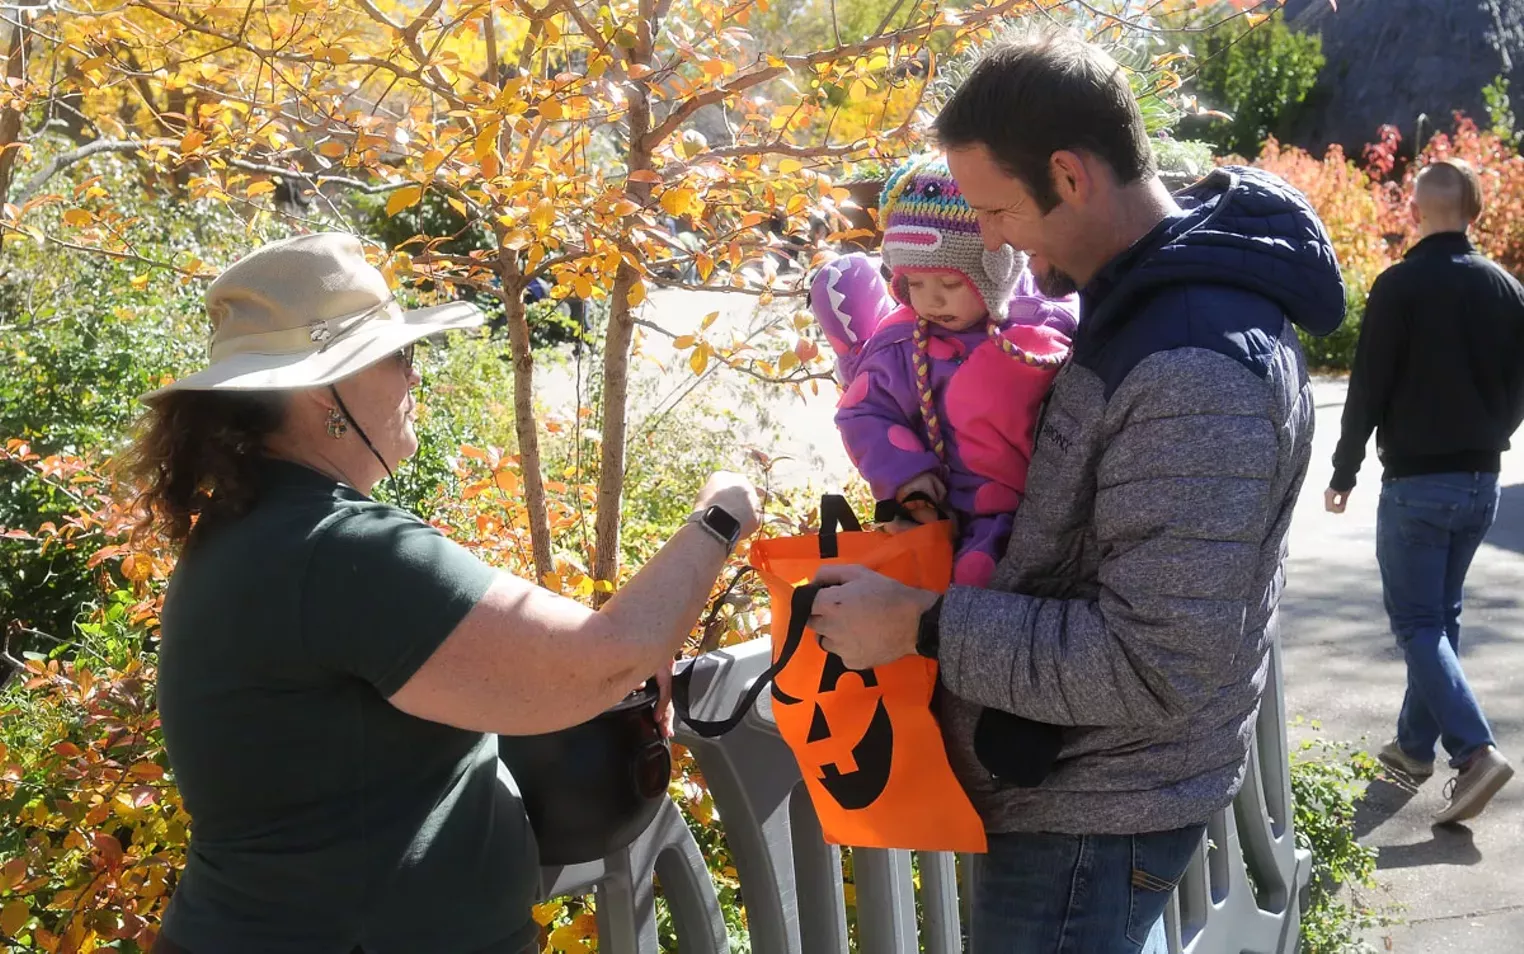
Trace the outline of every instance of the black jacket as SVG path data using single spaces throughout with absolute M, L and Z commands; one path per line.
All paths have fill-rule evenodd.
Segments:
M 1377 278 L 1368 299 L 1343 416 L 1341 437 L 1334 455 L 1333 489 L 1346 492 L 1354 486 L 1371 431 L 1376 430 L 1378 453 L 1387 478 L 1451 472 L 1499 472 L 1501 455 L 1524 416 L 1524 286 L 1476 250 L 1462 232 L 1434 234 L 1413 245 L 1403 260 Z

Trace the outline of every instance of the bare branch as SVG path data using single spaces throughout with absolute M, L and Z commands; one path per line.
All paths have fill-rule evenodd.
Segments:
M 869 38 L 857 43 L 843 45 L 805 55 L 788 55 L 769 58 L 783 61 L 784 66 L 769 66 L 739 75 L 729 83 L 702 92 L 685 100 L 669 113 L 665 120 L 643 138 L 646 149 L 652 151 L 698 110 L 723 101 L 736 94 L 778 77 L 790 69 L 803 71 L 818 65 L 859 56 L 876 49 L 921 39 L 940 28 L 941 24 L 932 21 Z M 1000 4 L 979 10 L 977 15 L 970 16 L 962 23 L 965 29 L 997 18 L 1024 4 L 1028 0 L 1006 0 Z
M 670 112 L 664 121 L 643 137 L 643 145 L 646 151 L 651 152 L 678 129 L 682 123 L 704 107 L 722 102 L 738 93 L 773 79 L 787 72 L 787 68 L 770 66 L 751 73 L 743 74 L 730 83 L 707 90 L 682 102 Z
M 272 165 L 263 164 L 241 159 L 226 159 L 229 165 L 245 170 L 306 181 L 316 189 L 322 185 L 329 184 L 337 185 L 367 194 L 383 194 L 404 187 L 418 184 L 411 180 L 371 183 L 349 177 L 320 174 L 312 175 L 301 170 Z
M 163 269 L 195 280 L 209 280 L 214 276 L 189 271 L 173 264 L 148 258 L 137 254 L 104 248 L 87 246 L 69 242 L 51 236 L 43 235 L 44 241 L 62 248 L 93 255 L 103 255 L 107 257 L 125 261 L 134 261 L 151 267 Z M 22 236 L 33 237 L 30 233 L 0 219 L 0 229 Z
M 692 291 L 736 293 L 760 297 L 785 298 L 804 298 L 808 290 L 804 288 L 778 290 L 741 285 L 731 285 L 727 286 L 691 283 L 665 279 L 655 275 L 646 275 L 647 280 L 660 287 Z
M 802 159 L 839 158 L 855 154 L 867 148 L 867 142 L 861 139 L 851 144 L 831 146 L 798 146 L 778 140 L 770 142 L 739 146 L 711 149 L 703 153 L 702 158 L 737 158 L 770 155 L 778 155 Z
M 404 25 L 391 19 L 370 0 L 359 0 L 361 6 L 373 20 L 400 33 L 404 31 Z
M 1235 19 L 1250 16 L 1267 7 L 1279 8 L 1284 0 L 1264 0 L 1253 6 L 1242 9 L 1204 26 L 1167 28 L 1151 26 L 1141 21 L 1127 18 L 1099 9 L 1086 0 L 1068 0 L 1077 6 L 1087 11 L 1097 18 L 1102 19 L 1122 28 L 1145 33 L 1164 34 L 1194 34 L 1211 32 Z
M 90 157 L 105 153 L 132 153 L 165 146 L 178 146 L 179 141 L 171 139 L 151 139 L 147 140 L 102 140 L 91 143 L 70 152 L 53 157 L 45 167 L 28 180 L 17 195 L 17 202 L 23 204 L 35 195 L 47 181 L 60 172 Z
M 160 148 L 178 148 L 179 140 L 167 138 L 157 138 L 145 140 L 106 140 L 94 142 L 73 151 L 56 156 L 40 171 L 27 182 L 18 195 L 18 201 L 23 203 L 33 197 L 45 183 L 62 171 L 93 156 L 105 153 L 135 153 Z M 297 169 L 234 158 L 223 159 L 228 165 L 248 171 L 302 180 L 313 186 L 314 190 L 325 184 L 337 185 L 368 194 L 386 193 L 415 183 L 409 180 L 389 182 L 368 182 L 344 176 L 314 175 Z

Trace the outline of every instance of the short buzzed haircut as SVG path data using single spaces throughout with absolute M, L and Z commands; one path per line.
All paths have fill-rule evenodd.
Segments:
M 1415 179 L 1415 194 L 1420 207 L 1427 211 L 1444 208 L 1462 216 L 1469 223 L 1480 217 L 1484 207 L 1480 177 L 1470 164 L 1460 159 L 1446 158 L 1430 163 L 1421 170 Z
M 1036 32 L 1023 38 L 1001 42 L 984 54 L 935 119 L 934 134 L 945 149 L 960 149 L 983 145 L 1005 172 L 1021 181 L 1045 213 L 1059 203 L 1051 180 L 1050 157 L 1057 151 L 1085 151 L 1105 161 L 1122 185 L 1153 177 L 1157 168 L 1144 121 L 1125 70 L 1103 50 L 1072 35 L 1055 32 Z

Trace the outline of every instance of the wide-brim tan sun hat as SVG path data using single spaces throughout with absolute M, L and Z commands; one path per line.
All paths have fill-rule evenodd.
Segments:
M 360 239 L 347 233 L 318 233 L 281 240 L 262 247 L 229 266 L 209 287 L 204 300 L 211 327 L 206 368 L 139 397 L 148 403 L 176 391 L 265 391 L 326 386 L 356 373 L 416 341 L 446 331 L 480 326 L 484 316 L 474 305 L 460 301 L 406 312 L 398 305 L 382 273 L 366 260 Z

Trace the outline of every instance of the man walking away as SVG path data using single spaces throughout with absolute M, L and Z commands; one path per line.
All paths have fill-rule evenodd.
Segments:
M 1435 818 L 1442 824 L 1476 817 L 1515 771 L 1496 747 L 1492 731 L 1457 659 L 1463 583 L 1468 569 L 1498 510 L 1501 455 L 1524 416 L 1524 286 L 1472 247 L 1466 232 L 1483 210 L 1478 174 L 1458 159 L 1433 162 L 1418 175 L 1411 210 L 1422 238 L 1401 261 L 1381 275 L 1371 289 L 1352 373 L 1326 509 L 1343 513 L 1373 429 L 1384 472 L 1377 519 L 1377 556 L 1391 628 L 1406 657 L 1407 685 L 1394 739 L 1377 754 L 1383 763 L 1420 781 L 1432 775 L 1436 742 L 1442 741 L 1457 774 L 1446 789 L 1447 805 Z

